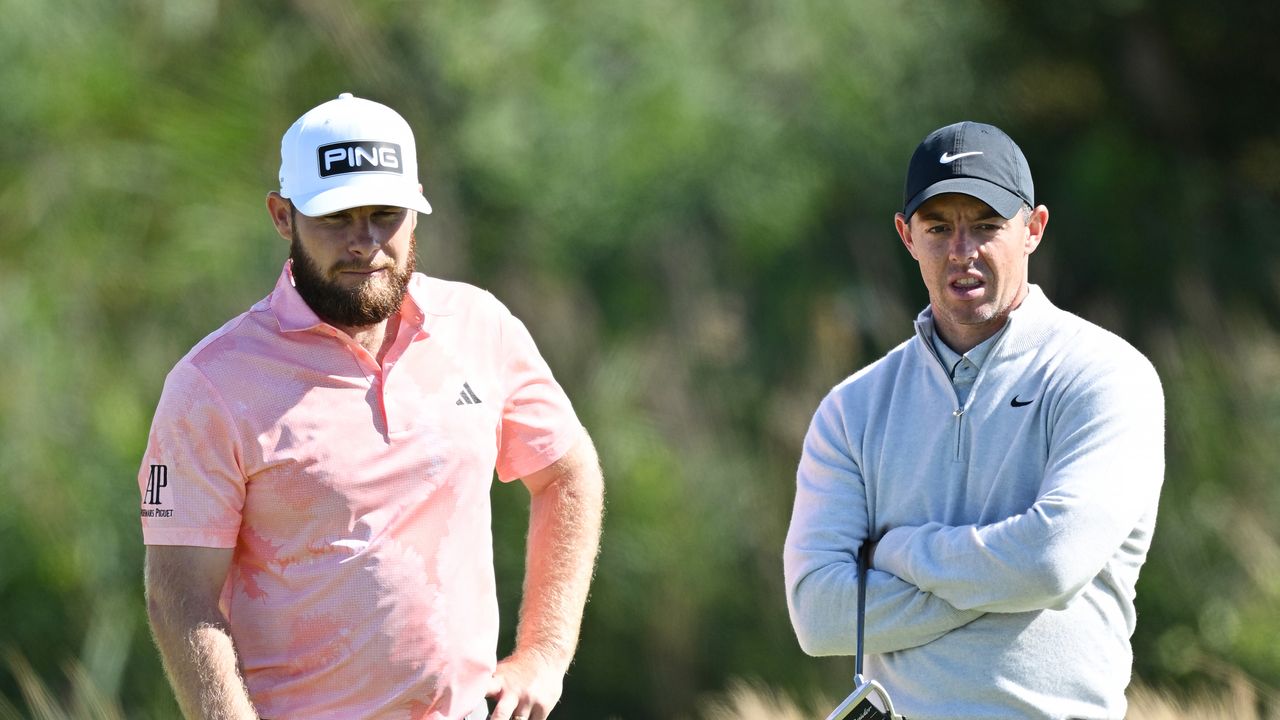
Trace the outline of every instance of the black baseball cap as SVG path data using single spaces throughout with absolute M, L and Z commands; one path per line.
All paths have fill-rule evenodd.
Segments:
M 1034 207 L 1033 181 L 1026 158 L 1015 142 L 999 128 L 987 124 L 965 121 L 943 127 L 932 132 L 919 144 L 910 160 L 904 195 L 904 216 L 908 218 L 925 202 L 938 195 L 949 193 L 967 194 L 984 202 L 1005 218 L 1012 218 L 1024 204 Z

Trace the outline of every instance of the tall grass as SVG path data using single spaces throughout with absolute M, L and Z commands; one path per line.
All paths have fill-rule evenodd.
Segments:
M 28 714 L 22 714 L 12 702 L 0 695 L 0 720 L 124 720 L 125 716 L 117 701 L 99 689 L 81 663 L 74 661 L 67 663 L 65 671 L 69 684 L 69 698 L 60 701 L 49 687 L 33 670 L 29 663 L 20 654 L 9 652 L 6 660 L 27 705 Z
M 1155 688 L 1138 681 L 1130 686 L 1128 720 L 1179 720 L 1192 717 L 1202 720 L 1280 720 L 1280 693 L 1259 686 L 1238 671 L 1229 671 L 1216 690 L 1203 689 L 1188 693 Z M 71 661 L 65 667 L 68 685 L 65 698 L 60 698 L 20 654 L 10 652 L 5 660 L 20 690 L 27 710 L 25 714 L 10 700 L 0 696 L 0 720 L 124 720 L 126 716 L 118 701 L 99 689 L 79 662 Z M 700 720 L 805 720 L 822 719 L 839 700 L 816 696 L 801 704 L 786 694 L 756 682 L 735 679 L 724 693 L 707 698 L 700 705 L 696 717 Z M 614 720 L 629 720 L 624 716 L 616 716 Z
M 1184 718 L 1200 718 L 1248 720 L 1275 720 L 1280 717 L 1280 703 L 1275 702 L 1273 692 L 1268 711 L 1257 688 L 1241 676 L 1237 676 L 1223 686 L 1219 692 L 1200 691 L 1188 697 L 1181 697 L 1178 693 L 1158 690 L 1139 684 L 1130 688 L 1129 695 L 1130 708 L 1128 716 L 1131 720 L 1180 720 Z

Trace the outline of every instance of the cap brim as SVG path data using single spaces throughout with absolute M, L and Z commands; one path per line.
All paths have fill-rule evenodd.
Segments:
M 936 196 L 949 193 L 957 193 L 971 196 L 987 204 L 1001 216 L 1007 219 L 1012 218 L 1026 201 L 1018 195 L 1000 186 L 982 179 L 961 177 L 943 180 L 929 186 L 912 198 L 904 209 L 904 215 L 909 219 L 921 205 Z
M 414 210 L 424 214 L 430 214 L 432 209 L 429 203 L 423 195 L 415 190 L 398 187 L 389 187 L 385 185 L 363 184 L 341 186 L 325 190 L 310 196 L 299 198 L 290 198 L 299 212 L 306 216 L 315 217 L 326 215 L 361 206 L 384 206 L 401 207 Z

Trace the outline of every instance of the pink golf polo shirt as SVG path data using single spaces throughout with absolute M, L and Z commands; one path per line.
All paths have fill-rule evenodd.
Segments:
M 496 660 L 498 618 L 493 571 L 489 491 L 494 472 L 504 483 L 545 468 L 565 454 L 581 435 L 578 419 L 522 323 L 489 293 L 468 285 L 414 274 L 401 311 L 398 337 L 381 365 L 353 339 L 318 319 L 293 288 L 288 264 L 271 295 L 197 344 L 167 376 L 139 474 L 143 538 L 147 544 L 236 548 L 221 599 L 252 699 L 262 715 L 273 720 L 375 718 L 389 720 L 456 720 L 480 705 Z

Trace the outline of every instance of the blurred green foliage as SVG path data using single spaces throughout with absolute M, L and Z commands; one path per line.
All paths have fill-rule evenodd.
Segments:
M 1270 46 L 1279 12 L 1269 3 L 1112 0 L 1061 2 L 729 2 L 301 0 L 270 4 L 209 0 L 0 0 L 0 356 L 8 381 L 0 403 L 0 647 L 20 654 L 53 689 L 99 688 L 133 719 L 176 715 L 144 622 L 135 476 L 164 374 L 191 345 L 267 293 L 287 250 L 268 225 L 262 197 L 276 186 L 279 135 L 303 111 L 345 90 L 393 105 L 416 127 L 426 192 L 436 209 L 420 238 L 420 268 L 490 288 L 527 322 L 598 443 L 610 488 L 605 542 L 579 651 L 559 716 L 671 719 L 741 676 L 804 696 L 846 684 L 852 662 L 804 658 L 792 637 L 782 595 L 780 550 L 790 510 L 795 461 L 810 415 L 827 388 L 904 338 L 926 295 L 892 230 L 907 157 L 928 130 L 962 118 L 998 123 L 1023 145 L 1053 219 L 1031 273 L 1057 303 L 1128 337 L 1158 365 L 1168 396 L 1168 472 L 1157 537 L 1139 589 L 1135 668 L 1148 682 L 1184 684 L 1239 668 L 1263 684 L 1280 686 L 1280 442 L 1280 252 L 1267 227 L 1280 197 L 1280 135 L 1273 112 L 1280 62 Z M 495 533 L 504 618 L 513 618 L 520 581 L 525 500 L 517 489 L 495 488 Z M 0 671 L 0 696 L 22 703 L 15 675 Z

